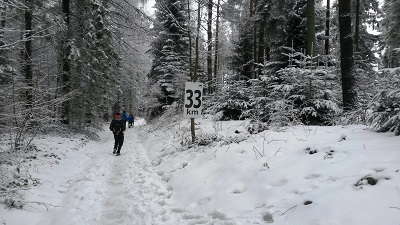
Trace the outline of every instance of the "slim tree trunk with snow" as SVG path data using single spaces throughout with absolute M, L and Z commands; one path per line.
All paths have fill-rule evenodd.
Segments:
M 32 0 L 26 0 L 25 2 L 26 6 L 24 18 L 25 18 L 25 23 L 24 40 L 25 44 L 24 51 L 24 57 L 23 61 L 24 63 L 24 67 L 25 81 L 27 86 L 25 94 L 26 98 L 26 108 L 28 109 L 32 108 L 33 104 L 33 82 L 32 59 L 32 18 L 33 20 L 32 11 Z
M 360 19 L 361 13 L 360 4 L 360 0 L 356 0 L 356 12 L 355 19 L 356 17 L 355 26 L 355 30 L 354 41 L 355 51 L 357 52 L 359 51 L 359 47 L 360 29 Z
M 218 60 L 219 42 L 219 33 L 220 9 L 220 0 L 218 0 L 217 4 L 216 27 L 215 32 L 215 36 L 214 59 L 214 69 L 215 87 L 214 91 L 216 91 L 218 83 Z
M 70 89 L 70 64 L 69 57 L 70 53 L 69 38 L 68 39 L 69 33 L 69 18 L 70 14 L 69 9 L 69 0 L 62 0 L 62 10 L 67 31 L 67 35 L 64 40 L 62 44 L 62 65 L 61 69 L 62 93 L 63 94 L 65 95 L 69 93 Z M 67 100 L 62 103 L 61 110 L 61 121 L 66 124 L 70 123 L 69 122 L 69 112 L 70 102 Z
M 261 20 L 260 24 L 259 22 L 258 40 L 258 46 L 257 55 L 258 53 L 257 60 L 257 64 L 260 65 L 264 64 L 265 48 L 265 33 L 266 17 L 265 13 L 260 13 L 259 15 L 262 17 Z M 258 76 L 262 75 L 261 74 L 261 69 L 259 69 L 257 75 Z
M 213 0 L 208 0 L 208 5 L 207 3 L 208 11 L 207 30 L 207 73 L 208 89 L 208 93 L 211 94 L 214 85 L 213 83 L 212 64 L 212 20 Z
M 325 36 L 325 54 L 328 55 L 330 54 L 330 45 L 329 41 L 330 37 L 330 0 L 327 0 L 326 7 L 327 7 L 326 12 L 326 19 Z
M 316 46 L 315 37 L 315 1 L 313 0 L 307 0 L 307 45 L 306 54 L 310 56 L 314 56 L 314 50 Z
M 188 36 L 189 48 L 189 60 L 188 58 L 189 64 L 189 76 L 190 80 L 194 80 L 193 73 L 192 56 L 192 41 L 191 30 L 189 29 L 187 29 Z M 188 21 L 190 24 L 191 20 L 190 5 L 190 0 L 187 0 L 187 9 Z

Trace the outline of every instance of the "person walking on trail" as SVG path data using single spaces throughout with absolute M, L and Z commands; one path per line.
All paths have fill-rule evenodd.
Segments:
M 123 111 L 122 115 L 122 119 L 126 124 L 126 122 L 128 119 L 128 113 L 127 115 L 126 111 Z
M 118 112 L 114 114 L 114 119 L 111 121 L 109 130 L 110 129 L 113 132 L 114 136 L 114 141 L 115 141 L 114 145 L 113 154 L 116 154 L 118 157 L 120 154 L 121 148 L 123 144 L 124 140 L 124 131 L 126 130 L 126 126 L 125 122 L 121 119 L 121 114 Z
M 135 119 L 131 113 L 128 117 L 128 127 L 130 128 L 134 126 L 134 119 Z

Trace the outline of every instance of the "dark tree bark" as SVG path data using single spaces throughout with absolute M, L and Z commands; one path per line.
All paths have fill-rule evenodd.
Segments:
M 208 0 L 208 11 L 207 30 L 207 63 L 208 91 L 211 95 L 214 83 L 213 81 L 212 66 L 212 14 L 213 4 L 213 0 Z
M 264 64 L 265 42 L 265 33 L 266 17 L 265 13 L 261 13 L 262 17 L 261 21 L 259 25 L 258 40 L 258 49 L 257 53 L 258 57 L 257 61 L 258 65 L 263 64 Z M 258 76 L 262 75 L 261 74 L 261 69 L 259 69 L 257 75 Z
M 5 12 L 6 8 L 3 2 L 3 4 L 0 5 L 0 46 L 1 46 L 5 45 L 4 38 L 4 30 L 6 25 L 6 21 L 5 16 L 6 18 L 6 14 Z M 2 51 L 1 48 L 0 51 Z
M 218 61 L 219 41 L 219 26 L 220 8 L 220 0 L 218 0 L 217 3 L 216 27 L 215 34 L 215 39 L 214 56 L 214 71 L 215 85 L 215 89 L 212 91 L 216 91 L 218 82 Z
M 356 0 L 356 11 L 355 20 L 356 18 L 355 25 L 355 30 L 354 41 L 355 51 L 358 52 L 359 50 L 359 42 L 360 34 L 359 36 L 360 26 L 360 16 L 361 11 L 360 6 L 360 0 Z
M 69 4 L 69 0 L 62 0 L 62 9 L 64 16 L 64 21 L 66 25 L 67 29 L 67 34 L 63 43 L 62 50 L 62 69 L 61 73 L 62 79 L 61 77 L 62 85 L 62 93 L 65 95 L 69 93 L 70 91 L 70 64 L 69 57 L 71 49 L 70 50 L 69 35 L 69 19 L 70 15 Z M 67 124 L 69 124 L 69 111 L 70 104 L 69 100 L 65 100 L 62 104 L 61 109 L 61 122 Z
M 344 110 L 350 110 L 355 108 L 357 99 L 356 98 L 355 82 L 354 73 L 353 66 L 354 68 L 353 47 L 353 41 L 351 21 L 351 1 L 345 0 L 339 0 L 339 16 L 340 38 L 340 50 L 341 68 L 342 84 L 342 88 L 343 104 Z
M 26 94 L 25 92 L 26 98 L 26 108 L 32 108 L 33 106 L 33 81 L 32 60 L 32 17 L 33 19 L 32 12 L 32 0 L 27 0 L 25 1 L 27 8 L 24 15 L 25 21 L 25 28 L 24 39 L 25 43 L 24 56 L 24 67 L 25 81 L 27 85 Z
M 326 35 L 325 44 L 325 54 L 328 55 L 330 54 L 330 0 L 327 0 L 326 7 L 327 5 L 326 14 L 326 20 L 325 37 Z
M 6 43 L 5 42 L 4 37 L 6 25 L 6 7 L 3 2 L 1 5 L 0 3 L 0 65 L 4 65 L 7 64 L 8 58 L 6 54 L 6 50 L 2 48 Z M 1 81 L 1 76 L 0 78 L 0 83 Z
M 316 43 L 315 40 L 315 1 L 313 0 L 307 0 L 307 45 L 306 54 L 310 56 L 314 56 L 314 51 Z
M 191 81 L 194 80 L 192 61 L 192 40 L 191 31 L 192 30 L 188 29 L 189 53 L 189 76 Z M 189 24 L 191 20 L 190 5 L 190 0 L 187 0 L 187 12 L 188 18 Z
M 256 23 L 253 23 L 253 33 L 252 37 L 253 41 L 253 56 L 252 61 L 253 59 L 252 68 L 252 78 L 255 78 L 255 66 L 256 66 L 255 62 L 257 62 L 257 49 L 258 51 L 257 42 L 257 27 Z M 250 0 L 250 7 L 249 9 L 250 17 L 254 17 L 255 15 L 256 7 L 258 3 L 258 0 Z

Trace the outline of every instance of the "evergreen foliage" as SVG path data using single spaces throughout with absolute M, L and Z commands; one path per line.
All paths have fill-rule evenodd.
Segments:
M 155 17 L 156 15 L 154 30 L 156 35 L 151 45 L 152 47 L 151 52 L 154 57 L 151 70 L 149 74 L 149 83 L 152 91 L 148 96 L 158 101 L 150 100 L 153 104 L 148 107 L 149 115 L 154 116 L 159 115 L 163 110 L 164 106 L 170 105 L 176 101 L 181 100 L 185 82 L 188 81 L 189 69 L 189 61 L 188 26 L 184 4 L 179 0 L 157 0 L 155 5 L 156 9 Z
M 274 126 L 282 126 L 299 123 L 316 125 L 321 124 L 329 125 L 334 124 L 335 119 L 341 112 L 339 105 L 339 97 L 341 93 L 331 91 L 339 88 L 339 79 L 332 70 L 322 68 L 314 70 L 291 67 L 279 70 L 275 76 L 263 76 L 259 79 L 252 79 L 245 81 L 234 81 L 219 95 L 214 97 L 213 104 L 208 107 L 209 111 L 218 115 L 216 119 L 228 120 L 229 119 L 251 119 L 266 122 Z
M 73 11 L 76 19 L 71 21 L 71 30 L 73 35 L 71 39 L 71 82 L 73 90 L 77 94 L 72 98 L 70 108 L 70 119 L 72 123 L 79 124 L 90 121 L 97 118 L 102 118 L 105 113 L 109 112 L 113 102 L 115 102 L 120 91 L 119 82 L 120 77 L 119 72 L 119 64 L 120 58 L 113 48 L 108 13 L 108 8 L 107 1 L 78 1 Z
M 384 3 L 383 10 L 385 13 L 383 17 L 383 25 L 381 30 L 383 34 L 384 40 L 384 53 L 383 62 L 385 67 L 395 68 L 400 66 L 400 41 L 399 37 L 400 29 L 400 2 L 395 0 L 385 0 Z
M 400 71 L 400 67 L 392 69 L 384 69 L 381 74 L 379 78 L 379 83 L 380 91 L 372 100 L 370 104 L 370 108 L 372 111 L 368 119 L 369 124 L 380 132 L 393 132 L 397 135 L 400 135 Z
M 236 80 L 245 80 L 252 79 L 254 75 L 253 66 L 254 63 L 252 51 L 253 41 L 251 21 L 247 18 L 244 18 L 244 20 L 239 26 L 239 37 L 237 41 L 234 41 L 234 52 L 231 57 L 230 66 L 231 70 L 236 72 Z
M 123 25 L 131 21 L 144 19 L 140 17 L 123 17 L 124 23 L 120 23 L 122 19 L 120 3 L 127 1 L 93 0 L 70 0 L 69 11 L 62 7 L 67 1 L 46 1 L 24 1 L 16 3 L 11 1 L 0 1 L 0 134 L 6 132 L 11 134 L 13 144 L 12 149 L 19 149 L 34 136 L 36 132 L 52 129 L 61 129 L 65 126 L 60 126 L 62 103 L 70 101 L 68 113 L 69 127 L 83 128 L 88 125 L 96 127 L 105 119 L 109 120 L 113 110 L 120 110 L 128 106 L 127 101 L 131 102 L 131 93 L 135 93 L 132 82 L 143 82 L 137 77 L 144 73 L 139 71 L 133 75 L 121 72 L 122 64 L 127 62 L 121 60 L 120 52 L 124 51 L 132 53 L 132 49 L 126 50 L 129 45 L 123 42 L 125 33 L 118 32 L 127 27 Z M 68 84 L 63 78 L 65 62 L 65 52 L 70 65 Z M 67 11 L 70 15 L 68 24 L 65 16 Z M 72 88 L 65 92 L 66 85 Z M 128 4 L 127 9 L 135 7 Z M 119 14 L 119 21 L 114 17 Z M 139 49 L 134 49 L 138 52 L 143 51 Z M 143 56 L 139 54 L 138 58 Z

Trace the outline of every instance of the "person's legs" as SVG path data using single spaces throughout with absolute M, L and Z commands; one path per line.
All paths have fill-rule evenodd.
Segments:
M 117 155 L 120 155 L 120 153 L 124 140 L 124 136 L 123 135 L 119 135 L 118 138 L 118 142 Z
M 114 134 L 114 143 L 113 154 L 115 154 L 117 150 L 118 146 L 118 136 Z

